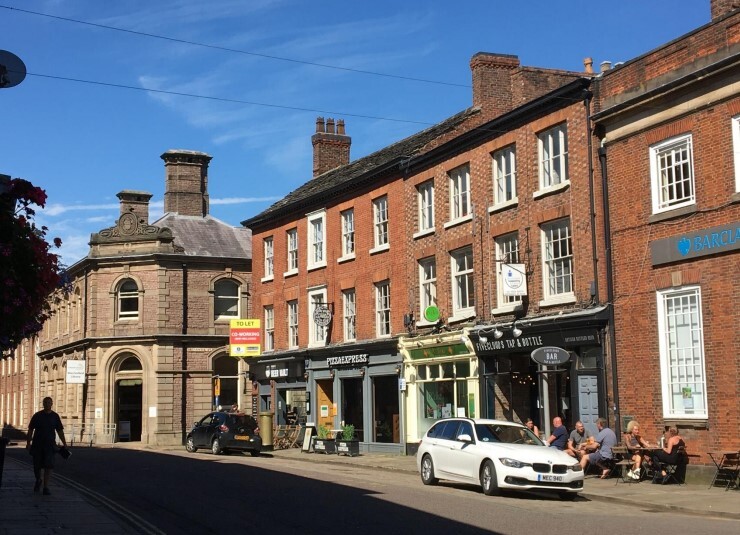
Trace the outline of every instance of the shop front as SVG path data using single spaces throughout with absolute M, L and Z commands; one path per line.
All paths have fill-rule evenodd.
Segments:
M 544 434 L 549 434 L 552 417 L 560 416 L 568 429 L 572 429 L 576 421 L 581 420 L 585 426 L 595 432 L 595 419 L 608 413 L 604 361 L 604 335 L 607 318 L 606 307 L 598 308 L 552 316 L 518 320 L 512 323 L 486 325 L 468 329 L 467 334 L 480 362 L 479 384 L 481 395 L 481 417 L 524 422 L 530 417 Z M 533 351 L 544 348 L 558 348 L 568 353 L 557 365 L 542 364 Z
M 306 389 L 305 366 L 305 355 L 298 354 L 271 358 L 267 357 L 249 362 L 250 375 L 253 381 L 259 385 L 253 389 L 252 410 L 253 416 L 257 417 L 259 413 L 273 412 L 273 425 L 304 424 L 309 418 L 308 394 Z
M 463 331 L 455 331 L 421 336 L 402 336 L 399 341 L 399 347 L 404 357 L 403 390 L 405 394 L 405 408 L 407 416 L 406 440 L 408 444 L 407 453 L 414 454 L 421 438 L 428 429 L 439 419 L 454 416 L 479 417 L 479 397 L 478 360 Z
M 355 439 L 360 441 L 360 450 L 364 452 L 403 453 L 405 447 L 403 441 L 403 419 L 399 375 L 401 368 L 401 358 L 397 351 L 396 340 L 385 340 L 366 344 L 353 344 L 351 348 L 327 348 L 308 352 L 306 363 L 308 421 L 309 425 L 322 426 L 334 434 L 338 434 L 344 425 L 354 425 Z

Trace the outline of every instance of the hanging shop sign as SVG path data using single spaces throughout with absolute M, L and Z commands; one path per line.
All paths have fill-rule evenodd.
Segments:
M 503 295 L 506 296 L 518 297 L 527 295 L 527 291 L 526 272 L 524 264 L 501 264 L 501 271 L 503 287 Z
M 536 349 L 531 352 L 531 359 L 536 363 L 547 366 L 555 366 L 564 364 L 570 361 L 570 353 L 563 348 L 551 346 L 545 346 Z
M 261 319 L 238 319 L 230 321 L 230 356 L 235 357 L 240 357 L 259 356 L 261 353 Z
M 317 304 L 313 312 L 313 319 L 315 324 L 320 327 L 327 327 L 331 322 L 332 316 L 331 312 L 327 306 L 322 304 Z

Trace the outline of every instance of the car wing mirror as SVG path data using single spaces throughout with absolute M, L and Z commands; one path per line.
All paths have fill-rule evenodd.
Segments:
M 199 427 L 200 425 L 200 423 L 198 422 L 194 422 L 193 427 Z
M 472 441 L 472 437 L 468 434 L 464 434 L 466 433 L 458 435 L 457 440 L 460 441 L 468 443 L 471 443 Z

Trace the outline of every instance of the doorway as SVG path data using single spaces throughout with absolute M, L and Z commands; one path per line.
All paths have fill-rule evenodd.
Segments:
M 599 416 L 599 406 L 598 379 L 596 375 L 579 375 L 578 380 L 579 416 L 586 429 L 590 431 L 595 435 L 598 431 L 596 421 Z
M 118 439 L 121 441 L 141 441 L 142 429 L 142 387 L 143 381 L 140 379 L 122 379 L 116 382 L 117 419 Z

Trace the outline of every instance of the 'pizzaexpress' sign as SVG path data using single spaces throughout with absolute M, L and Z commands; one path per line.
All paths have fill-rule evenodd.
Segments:
M 354 354 L 352 355 L 347 355 L 331 357 L 327 358 L 327 366 L 331 367 L 353 365 L 363 364 L 367 364 L 368 360 L 368 354 Z

